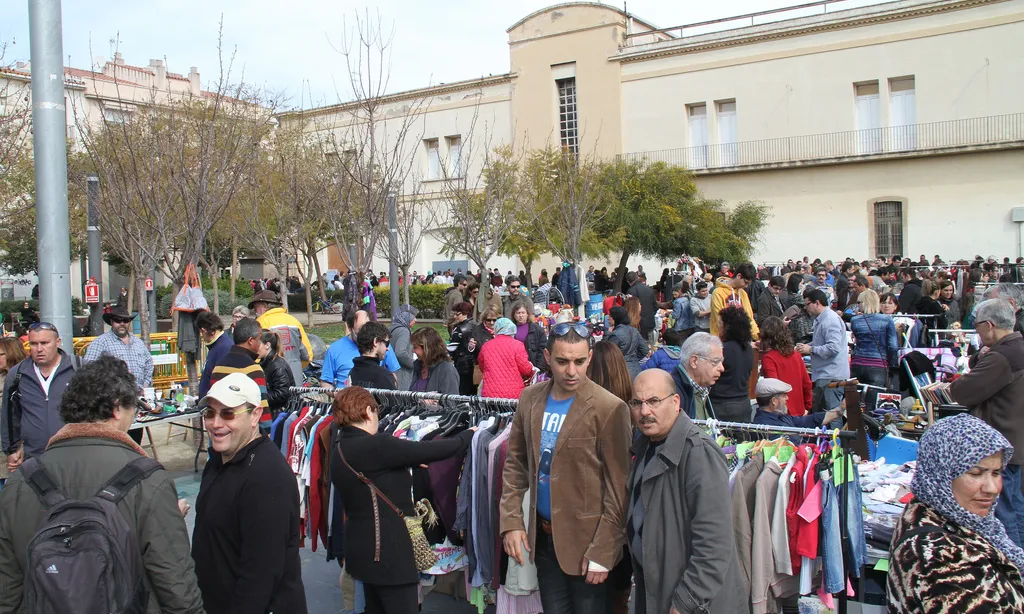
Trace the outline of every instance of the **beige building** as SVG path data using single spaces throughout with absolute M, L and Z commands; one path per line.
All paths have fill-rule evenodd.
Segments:
M 607 157 L 622 156 L 665 161 L 692 169 L 705 195 L 733 204 L 749 200 L 762 200 L 773 214 L 754 260 L 770 262 L 807 255 L 832 258 L 940 254 L 947 259 L 983 255 L 1024 256 L 1024 52 L 1024 0 L 904 0 L 847 8 L 851 2 L 821 2 L 798 11 L 762 13 L 662 30 L 612 6 L 594 3 L 559 4 L 530 14 L 508 29 L 510 72 L 499 76 L 427 88 L 388 97 L 389 117 L 401 117 L 404 109 L 416 108 L 417 136 L 405 144 L 411 158 L 407 191 L 441 179 L 435 169 L 453 154 L 507 142 L 537 147 L 554 143 Z M 325 121 L 312 130 L 344 124 L 350 109 L 338 104 L 311 111 Z M 447 261 L 427 234 L 416 269 L 423 272 Z M 521 268 L 509 259 L 494 259 L 501 270 Z M 486 117 L 486 139 L 478 127 Z M 659 263 L 643 263 L 649 272 Z

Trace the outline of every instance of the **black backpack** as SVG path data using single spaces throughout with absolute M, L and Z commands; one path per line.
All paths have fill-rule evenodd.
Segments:
M 88 613 L 145 614 L 150 596 L 144 584 L 144 565 L 135 536 L 117 507 L 117 503 L 134 487 L 163 466 L 149 457 L 140 457 L 130 462 L 109 480 L 94 497 L 83 500 L 69 500 L 37 457 L 26 460 L 21 468 L 25 480 L 37 494 L 45 507 L 47 516 L 29 543 L 25 573 L 23 607 L 27 614 L 58 612 L 65 614 Z

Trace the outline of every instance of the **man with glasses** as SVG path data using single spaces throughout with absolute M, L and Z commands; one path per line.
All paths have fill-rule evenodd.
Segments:
M 87 348 L 83 360 L 84 364 L 93 362 L 103 355 L 113 356 L 125 362 L 134 377 L 139 390 L 152 386 L 154 368 L 153 359 L 149 349 L 143 341 L 132 334 L 132 323 L 137 314 L 133 315 L 128 312 L 126 307 L 118 305 L 113 308 L 111 312 L 103 314 L 103 319 L 112 329 L 98 336 Z
M 829 388 L 830 384 L 847 381 L 850 377 L 849 349 L 846 326 L 840 316 L 829 307 L 829 299 L 821 290 L 813 289 L 804 292 L 805 310 L 814 320 L 811 344 L 800 343 L 795 346 L 795 351 L 804 356 L 810 356 L 811 368 L 811 379 L 814 384 L 812 412 L 827 411 L 839 406 L 843 399 L 844 391 L 843 387 Z
M 395 390 L 396 386 L 395 377 L 385 368 L 381 366 L 387 352 L 390 341 L 387 327 L 378 322 L 367 322 L 360 329 L 357 335 L 356 342 L 361 355 L 353 360 L 353 365 L 349 375 L 349 386 Z
M 953 398 L 1006 437 L 1013 446 L 1014 454 L 1002 473 L 1003 485 L 998 504 L 995 509 L 996 516 L 1003 524 L 1009 537 L 1019 546 L 1024 545 L 1024 496 L 1022 492 L 1022 466 L 1024 462 L 1024 413 L 1020 404 L 1024 398 L 1024 336 L 1013 330 L 1015 325 L 1014 305 L 1002 299 L 991 299 L 981 302 L 975 312 L 975 328 L 984 348 L 969 360 L 970 371 L 951 383 L 949 391 Z
M 269 413 L 269 406 L 267 398 L 266 376 L 261 366 L 256 362 L 261 343 L 262 329 L 256 320 L 249 318 L 243 318 L 234 327 L 233 338 L 234 344 L 214 368 L 211 377 L 211 383 L 215 385 L 219 381 L 232 374 L 241 374 L 251 379 L 257 386 L 261 394 L 262 420 L 265 424 L 265 428 L 269 429 L 272 419 Z
M 680 397 L 669 373 L 659 370 L 647 370 L 636 377 L 629 406 L 632 419 L 640 433 L 632 447 L 634 462 L 629 477 L 629 504 L 626 529 L 636 585 L 634 610 L 638 614 L 654 613 L 707 612 L 714 614 L 732 614 L 742 609 L 739 589 L 743 584 L 734 539 L 732 517 L 726 512 L 731 506 L 728 471 L 725 458 L 718 446 L 680 410 Z
M 16 470 L 25 459 L 39 456 L 45 449 L 50 439 L 63 425 L 59 410 L 63 394 L 73 376 L 79 360 L 60 349 L 61 337 L 56 327 L 50 322 L 36 322 L 29 327 L 28 340 L 30 347 L 29 360 L 23 360 L 9 372 L 5 380 L 2 400 L 0 404 L 0 441 L 10 471 Z
M 565 323 L 554 326 L 544 353 L 552 379 L 523 390 L 511 429 L 500 506 L 500 528 L 506 553 L 522 565 L 528 558 L 536 562 L 540 596 L 544 611 L 562 614 L 607 613 L 612 595 L 606 579 L 622 556 L 626 505 L 626 477 L 629 466 L 630 427 L 628 410 L 624 402 L 588 379 L 586 373 L 591 356 L 589 331 L 584 323 Z
M 680 400 L 680 405 L 691 419 L 704 419 L 716 417 L 709 398 L 709 389 L 719 378 L 724 371 L 724 357 L 722 341 L 716 336 L 703 332 L 698 332 L 687 339 L 682 346 L 680 352 L 680 362 L 672 374 Z
M 307 612 L 299 554 L 300 505 L 294 475 L 278 447 L 260 432 L 263 397 L 259 386 L 243 373 L 232 373 L 217 381 L 199 404 L 210 440 L 211 457 L 204 470 L 197 499 L 192 555 L 206 612 Z M 252 320 L 241 320 L 239 327 Z
M 508 296 L 503 298 L 503 311 L 504 317 L 514 321 L 513 313 L 516 303 L 524 305 L 529 316 L 529 320 L 532 321 L 534 317 L 534 303 L 532 299 L 522 291 L 522 283 L 518 278 L 512 277 L 508 287 Z

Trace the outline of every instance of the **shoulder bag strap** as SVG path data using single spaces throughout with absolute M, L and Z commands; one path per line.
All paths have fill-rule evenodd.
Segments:
M 348 462 L 341 448 L 339 434 L 339 440 L 337 446 L 337 450 L 342 461 L 348 469 L 352 471 L 359 479 L 370 488 L 374 513 L 375 531 L 375 551 L 374 562 L 380 562 L 380 523 L 378 503 L 377 502 L 378 498 L 383 499 L 395 512 L 400 518 L 405 519 L 405 514 L 396 506 L 363 474 L 355 470 Z

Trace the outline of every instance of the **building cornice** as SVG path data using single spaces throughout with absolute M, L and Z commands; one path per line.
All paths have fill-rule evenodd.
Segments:
M 634 48 L 625 47 L 608 60 L 628 63 L 777 40 L 820 33 L 899 21 L 1005 2 L 1010 0 L 936 0 L 928 3 L 866 12 L 873 8 L 886 7 L 882 5 L 834 13 L 831 19 L 800 18 L 792 20 L 728 30 L 721 32 L 679 38 L 669 41 L 648 44 Z
M 568 2 L 554 5 L 540 9 L 524 17 L 508 28 L 505 33 L 510 33 L 514 30 L 530 20 L 536 17 L 552 11 L 571 8 L 596 8 L 611 11 L 617 13 L 624 18 L 631 18 L 635 21 L 654 30 L 658 28 L 646 20 L 625 12 L 614 6 L 597 2 Z
M 378 104 L 387 104 L 421 98 L 434 97 L 466 90 L 502 84 L 511 82 L 515 77 L 515 73 L 507 73 L 498 75 L 414 89 L 378 97 Z M 311 109 L 288 111 L 277 114 L 276 117 L 287 119 L 297 117 L 310 117 L 320 115 L 350 111 L 359 109 L 361 104 L 358 100 L 345 102 Z

